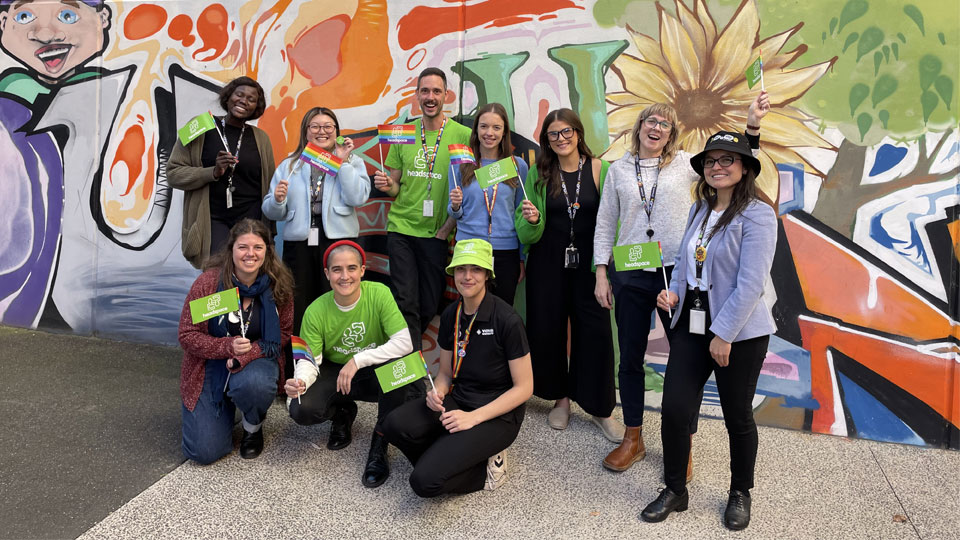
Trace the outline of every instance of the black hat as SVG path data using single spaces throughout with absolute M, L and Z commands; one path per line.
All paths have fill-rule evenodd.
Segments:
M 755 175 L 759 176 L 761 169 L 761 162 L 753 155 L 745 134 L 723 131 L 719 131 L 710 137 L 704 147 L 703 151 L 690 158 L 690 163 L 693 169 L 702 177 L 704 173 L 703 162 L 707 152 L 714 150 L 725 150 L 741 155 L 744 165 L 748 167 L 754 171 Z

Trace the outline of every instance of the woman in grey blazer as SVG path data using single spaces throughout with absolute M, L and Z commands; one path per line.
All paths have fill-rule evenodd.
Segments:
M 748 526 L 758 441 L 751 405 L 771 334 L 777 327 L 761 295 L 772 265 L 777 236 L 776 212 L 757 197 L 756 180 L 761 168 L 742 133 L 718 132 L 709 139 L 703 151 L 689 160 L 700 176 L 695 188 L 696 201 L 690 211 L 669 288 L 658 295 L 657 302 L 661 309 L 674 309 L 671 325 L 674 331 L 664 384 L 661 433 L 663 448 L 665 489 L 640 514 L 643 521 L 660 522 L 672 512 L 686 510 L 688 503 L 685 476 L 689 447 L 690 419 L 699 412 L 699 397 L 709 376 L 714 372 L 730 446 L 731 484 L 723 523 L 734 531 Z

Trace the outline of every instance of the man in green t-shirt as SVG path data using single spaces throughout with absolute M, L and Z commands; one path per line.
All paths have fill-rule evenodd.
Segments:
M 431 67 L 422 71 L 418 78 L 416 98 L 423 117 L 415 121 L 417 144 L 392 145 L 385 162 L 390 172 L 376 171 L 373 184 L 381 191 L 395 198 L 388 215 L 387 228 L 387 250 L 390 261 L 390 273 L 393 293 L 410 330 L 414 350 L 421 350 L 421 335 L 436 313 L 445 282 L 445 270 L 448 248 L 447 239 L 456 222 L 447 216 L 449 161 L 448 145 L 453 144 L 469 144 L 470 129 L 447 117 L 442 110 L 447 93 L 446 76 L 442 70 Z
M 388 478 L 387 443 L 382 436 L 381 424 L 388 414 L 412 396 L 411 385 L 383 394 L 374 370 L 378 365 L 406 355 L 413 351 L 407 326 L 388 288 L 380 283 L 361 281 L 365 269 L 365 254 L 361 247 L 352 241 L 342 240 L 332 244 L 324 254 L 324 272 L 333 289 L 306 307 L 299 336 L 308 344 L 318 364 L 303 359 L 296 362 L 293 378 L 286 380 L 285 390 L 289 398 L 289 413 L 296 423 L 307 426 L 332 420 L 327 448 L 339 451 L 352 441 L 351 427 L 357 413 L 356 400 L 378 403 L 378 416 L 362 480 L 364 486 L 373 488 L 382 484 Z

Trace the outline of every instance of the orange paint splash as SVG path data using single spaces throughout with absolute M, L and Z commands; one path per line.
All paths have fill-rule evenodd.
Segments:
M 126 165 L 128 173 L 128 180 L 126 188 L 122 196 L 128 195 L 134 186 L 142 171 L 142 158 L 146 149 L 146 145 L 143 128 L 140 124 L 136 124 L 127 129 L 117 149 L 115 157 L 110 168 L 110 178 L 112 178 L 114 170 L 121 161 Z
M 132 9 L 124 20 L 123 29 L 124 36 L 130 40 L 137 40 L 144 39 L 153 35 L 160 31 L 166 23 L 168 15 L 165 9 L 160 6 L 149 4 L 141 4 L 136 6 Z
M 189 37 L 193 28 L 193 20 L 188 16 L 183 14 L 179 14 L 172 19 L 168 29 L 168 34 L 173 40 L 182 41 Z
M 960 261 L 960 219 L 947 225 L 947 228 L 952 239 L 954 248 L 955 256 Z
M 401 18 L 398 24 L 397 36 L 399 44 L 403 49 L 408 50 L 419 44 L 425 43 L 438 36 L 445 34 L 482 26 L 495 21 L 507 20 L 524 15 L 538 16 L 566 8 L 585 9 L 570 0 L 528 0 L 521 2 L 514 0 L 489 0 L 468 6 L 462 5 L 447 7 L 433 7 L 417 6 Z
M 226 9 L 220 4 L 212 4 L 203 10 L 198 17 L 196 23 L 196 29 L 203 43 L 202 48 L 193 54 L 193 58 L 200 61 L 210 61 L 220 56 L 226 48 L 229 40 L 227 28 L 229 21 Z M 200 54 L 210 51 L 207 56 L 200 58 Z

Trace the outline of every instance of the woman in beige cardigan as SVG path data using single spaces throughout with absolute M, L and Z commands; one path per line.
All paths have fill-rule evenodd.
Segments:
M 196 268 L 200 268 L 211 252 L 215 252 L 225 244 L 232 226 L 244 218 L 262 220 L 261 201 L 268 192 L 271 176 L 276 167 L 268 135 L 262 130 L 246 123 L 261 117 L 266 106 L 263 88 L 254 80 L 248 77 L 240 77 L 228 82 L 219 95 L 220 106 L 226 111 L 225 116 L 215 118 L 218 130 L 210 130 L 184 146 L 177 140 L 167 164 L 167 179 L 171 187 L 184 190 L 184 201 L 181 248 L 184 257 Z

